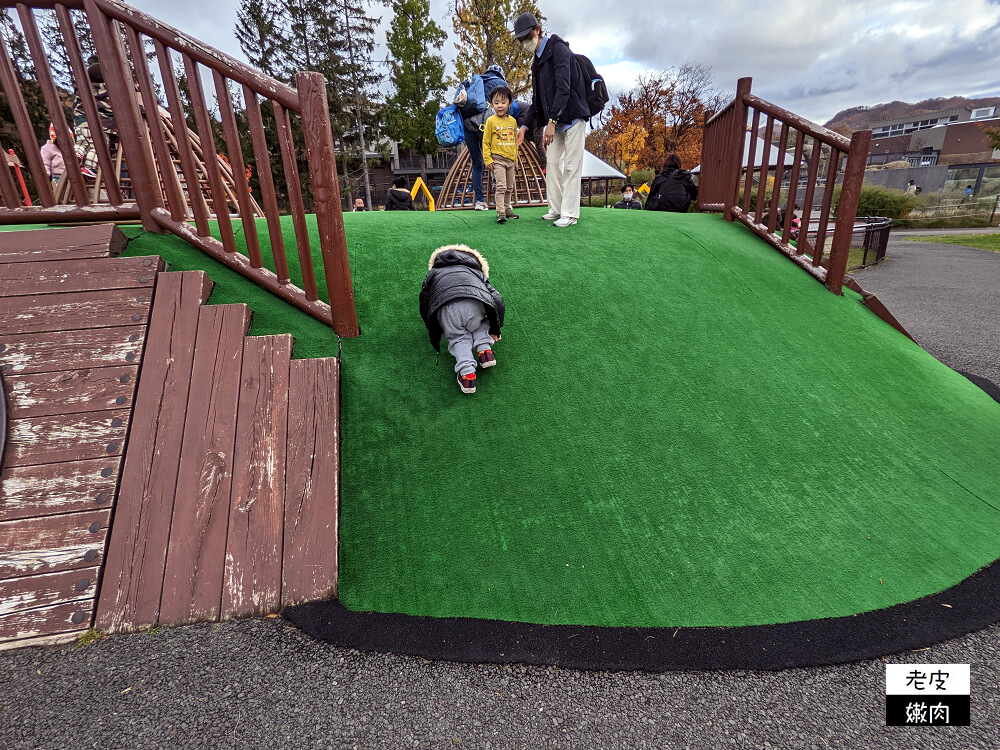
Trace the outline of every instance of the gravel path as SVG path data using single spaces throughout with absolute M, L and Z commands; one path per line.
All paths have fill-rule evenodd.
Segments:
M 0 653 L 0 750 L 195 748 L 582 748 L 751 748 L 1000 749 L 1000 625 L 929 648 L 888 658 L 891 663 L 968 663 L 972 665 L 972 727 L 894 728 L 884 727 L 884 661 L 777 672 L 602 673 L 520 666 L 460 665 L 385 654 L 364 654 L 311 641 L 279 617 L 115 636 L 85 647 L 34 648 Z M 886 264 L 857 274 L 861 285 L 876 292 L 918 341 L 950 365 L 999 382 L 1000 256 L 983 251 L 893 240 Z

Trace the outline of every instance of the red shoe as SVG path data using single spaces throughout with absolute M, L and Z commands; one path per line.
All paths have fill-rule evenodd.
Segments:
M 457 377 L 458 383 L 463 393 L 472 394 L 476 392 L 476 375 L 474 372 L 468 375 L 460 375 Z
M 477 357 L 480 367 L 485 368 L 491 367 L 497 364 L 494 354 L 490 349 L 477 352 Z

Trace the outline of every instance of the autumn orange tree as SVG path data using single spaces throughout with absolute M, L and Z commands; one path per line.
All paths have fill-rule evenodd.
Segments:
M 711 70 L 703 65 L 687 63 L 681 66 L 641 76 L 634 87 L 620 94 L 588 141 L 588 147 L 603 159 L 616 163 L 625 172 L 641 168 L 659 169 L 669 154 L 676 151 L 686 168 L 701 162 L 702 129 L 705 119 L 722 106 L 727 97 L 715 85 Z

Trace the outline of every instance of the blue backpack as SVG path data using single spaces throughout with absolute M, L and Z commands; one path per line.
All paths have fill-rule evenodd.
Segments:
M 448 148 L 456 146 L 464 141 L 464 125 L 456 104 L 450 104 L 439 111 L 436 117 L 435 128 L 435 136 L 440 145 Z
M 485 82 L 483 76 L 478 74 L 472 76 L 470 81 L 460 83 L 459 90 L 465 89 L 467 98 L 461 109 L 463 117 L 471 117 L 486 110 L 488 103 L 485 87 Z

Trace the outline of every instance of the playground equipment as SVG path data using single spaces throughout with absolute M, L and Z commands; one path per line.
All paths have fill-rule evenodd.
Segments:
M 515 171 L 515 180 L 513 205 L 524 206 L 546 206 L 545 176 L 533 145 L 526 141 L 519 148 L 519 156 Z M 471 178 L 472 160 L 467 148 L 459 155 L 445 179 L 437 206 L 437 210 L 473 209 L 475 204 L 474 191 Z M 494 201 L 492 183 L 488 171 L 484 171 L 483 193 L 488 205 Z

